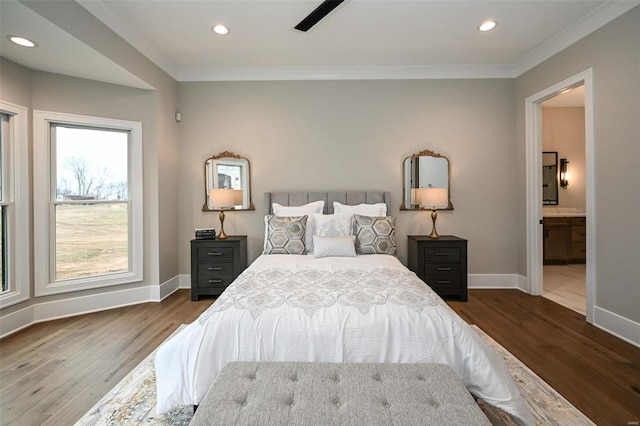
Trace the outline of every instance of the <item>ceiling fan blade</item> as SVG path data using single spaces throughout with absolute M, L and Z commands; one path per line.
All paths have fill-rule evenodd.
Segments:
M 305 32 L 307 31 L 332 11 L 345 0 L 326 0 L 298 24 L 295 27 L 295 29 Z

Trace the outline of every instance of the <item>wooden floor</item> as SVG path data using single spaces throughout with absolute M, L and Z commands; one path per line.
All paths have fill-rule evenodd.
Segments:
M 598 425 L 637 425 L 640 420 L 640 349 L 617 338 L 587 323 L 584 316 L 543 297 L 530 296 L 518 290 L 470 290 L 468 303 L 450 302 L 451 307 L 468 322 L 477 325 L 513 354 Z
M 212 303 L 211 299 L 191 303 L 188 290 L 180 290 L 161 303 L 149 303 L 35 325 L 0 341 L 0 425 L 71 425 L 87 411 L 174 330 L 181 324 L 191 322 Z M 469 303 L 450 302 L 451 306 L 468 322 L 476 324 L 511 352 L 599 425 L 628 425 L 640 421 L 640 350 L 584 322 L 584 317 L 545 298 L 529 296 L 517 290 L 472 290 L 469 294 Z

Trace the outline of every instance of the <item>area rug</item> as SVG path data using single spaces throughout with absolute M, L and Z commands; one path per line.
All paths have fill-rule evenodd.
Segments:
M 156 415 L 155 410 L 155 390 L 154 351 L 83 416 L 75 425 L 108 425 L 112 426 L 157 425 L 188 425 L 193 415 L 193 407 L 186 407 L 174 410 L 164 415 Z M 591 421 L 527 367 L 500 345 L 476 326 L 471 326 L 499 356 L 505 363 L 512 374 L 538 425 L 594 425 Z M 479 401 L 480 406 L 494 424 L 514 424 L 509 416 L 502 412 Z M 181 325 L 169 338 L 176 334 L 185 326 Z

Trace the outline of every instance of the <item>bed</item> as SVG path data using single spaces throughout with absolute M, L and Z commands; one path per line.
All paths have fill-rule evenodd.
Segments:
M 231 361 L 293 361 L 345 363 L 436 363 L 450 365 L 473 395 L 517 418 L 525 424 L 533 424 L 532 417 L 512 377 L 500 359 L 444 301 L 391 253 L 396 249 L 380 238 L 373 238 L 374 254 L 366 254 L 369 247 L 364 236 L 355 255 L 332 256 L 332 250 L 344 249 L 345 236 L 313 237 L 316 246 L 312 252 L 299 240 L 285 242 L 287 247 L 303 251 L 297 254 L 280 254 L 283 249 L 279 239 L 270 247 L 273 214 L 276 206 L 286 213 L 304 211 L 304 206 L 322 204 L 321 212 L 300 216 L 280 216 L 280 220 L 300 221 L 302 217 L 315 217 L 316 221 L 311 229 L 315 235 L 324 230 L 336 231 L 340 216 L 357 204 L 367 213 L 376 212 L 371 206 L 389 205 L 389 192 L 315 192 L 311 193 L 265 193 L 265 253 L 258 257 L 199 318 L 159 348 L 155 360 L 157 387 L 157 413 L 164 413 L 178 406 L 199 404 L 225 364 Z M 384 218 L 364 214 L 355 207 L 351 221 L 354 234 L 372 224 L 366 220 L 362 228 L 355 226 L 356 219 Z M 327 256 L 319 256 L 329 241 Z M 324 226 L 330 218 L 332 226 Z M 341 244 L 330 246 L 340 239 Z

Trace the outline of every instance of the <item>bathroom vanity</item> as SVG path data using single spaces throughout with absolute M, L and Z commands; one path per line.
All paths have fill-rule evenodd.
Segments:
M 544 238 L 543 253 L 543 258 L 544 264 L 586 263 L 586 215 L 575 209 L 543 209 L 543 233 Z

